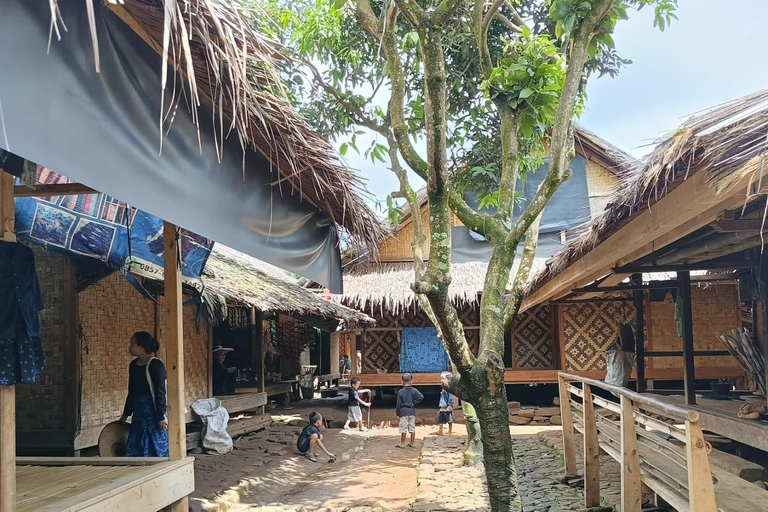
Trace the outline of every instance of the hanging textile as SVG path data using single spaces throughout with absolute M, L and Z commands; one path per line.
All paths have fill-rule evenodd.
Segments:
M 0 385 L 6 386 L 18 383 L 32 383 L 42 371 L 45 363 L 45 357 L 40 339 L 40 322 L 38 312 L 44 308 L 35 266 L 32 249 L 18 243 L 0 242 Z
M 682 298 L 679 294 L 675 302 L 675 321 L 677 329 L 678 336 L 682 338 L 683 334 L 683 302 Z
M 400 373 L 435 373 L 450 370 L 450 362 L 441 340 L 438 338 L 436 329 L 432 327 L 411 327 L 402 329 L 401 338 L 400 365 Z

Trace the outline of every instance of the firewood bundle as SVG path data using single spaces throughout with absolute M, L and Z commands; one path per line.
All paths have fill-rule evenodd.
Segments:
M 762 351 L 754 344 L 752 334 L 750 330 L 744 328 L 735 329 L 729 334 L 716 334 L 731 354 L 739 363 L 749 377 L 757 383 L 758 388 L 765 398 L 766 395 L 766 384 L 765 361 Z

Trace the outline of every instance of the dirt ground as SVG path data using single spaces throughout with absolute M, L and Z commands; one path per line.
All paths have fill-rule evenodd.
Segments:
M 318 410 L 331 425 L 341 426 L 346 419 L 346 405 L 344 401 L 315 400 L 300 403 L 292 408 L 273 410 L 273 425 L 267 430 L 236 439 L 232 453 L 224 455 L 196 455 L 195 470 L 196 489 L 189 502 L 193 510 L 252 510 L 264 505 L 272 505 L 276 510 L 301 509 L 315 510 L 327 507 L 339 509 L 363 505 L 374 506 L 378 504 L 383 510 L 407 510 L 415 495 L 417 483 L 416 472 L 422 438 L 435 430 L 433 426 L 418 426 L 417 443 L 414 449 L 395 448 L 400 436 L 395 427 L 376 427 L 367 432 L 329 428 L 323 430 L 325 446 L 338 457 L 337 463 L 329 464 L 324 456 L 313 463 L 298 455 L 295 446 L 296 439 L 310 412 Z M 394 410 L 387 407 L 375 407 L 370 418 L 374 424 L 396 424 Z M 422 415 L 432 419 L 431 410 L 425 410 Z

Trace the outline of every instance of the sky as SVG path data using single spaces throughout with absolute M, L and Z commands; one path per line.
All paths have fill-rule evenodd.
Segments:
M 664 33 L 653 27 L 653 11 L 645 8 L 617 26 L 614 39 L 621 56 L 633 60 L 632 64 L 622 69 L 618 77 L 592 78 L 588 85 L 587 110 L 578 121 L 590 130 L 638 158 L 651 151 L 654 140 L 673 130 L 691 115 L 768 86 L 768 0 L 679 0 L 678 19 Z M 345 157 L 349 166 L 359 170 L 367 180 L 367 187 L 380 201 L 398 187 L 397 180 L 386 165 L 379 163 L 375 165 L 350 151 Z M 367 134 L 357 145 L 363 150 L 373 137 Z M 424 183 L 412 176 L 412 187 L 417 188 Z

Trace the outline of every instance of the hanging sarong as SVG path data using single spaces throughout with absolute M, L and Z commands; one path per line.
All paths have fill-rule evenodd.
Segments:
M 133 397 L 133 411 L 128 440 L 126 444 L 126 457 L 168 457 L 168 432 L 160 428 L 156 419 L 154 402 L 151 395 L 146 394 Z

